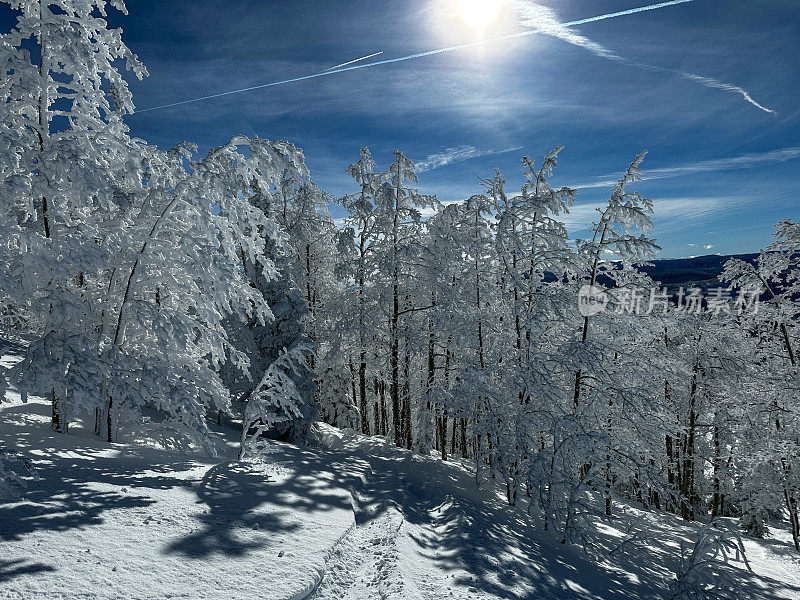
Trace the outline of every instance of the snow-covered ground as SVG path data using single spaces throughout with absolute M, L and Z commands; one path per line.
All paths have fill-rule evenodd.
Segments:
M 108 445 L 92 440 L 47 433 L 44 403 L 4 409 L 1 442 L 31 458 L 38 480 L 29 484 L 21 500 L 0 503 L 0 598 L 46 599 L 67 598 L 304 598 L 320 578 L 326 551 L 354 524 L 349 492 L 334 481 L 335 475 L 318 455 L 286 446 L 276 448 L 270 463 L 262 466 L 181 456 L 152 449 Z
M 681 540 L 688 541 L 696 529 L 667 514 L 636 511 L 639 533 L 631 543 L 620 544 L 620 531 L 603 524 L 595 559 L 574 547 L 564 546 L 534 526 L 521 510 L 510 510 L 494 490 L 478 490 L 466 466 L 389 447 L 380 440 L 322 426 L 326 450 L 309 450 L 275 442 L 261 462 L 235 462 L 234 431 L 218 430 L 222 459 L 184 455 L 143 446 L 106 444 L 90 436 L 53 434 L 48 427 L 48 404 L 35 400 L 23 405 L 12 391 L 0 411 L 0 445 L 30 461 L 36 475 L 17 496 L 0 500 L 0 598 L 47 599 L 243 598 L 291 599 L 432 599 L 448 598 L 637 599 L 664 598 L 675 569 Z M 785 600 L 800 597 L 800 557 L 790 549 L 787 531 L 772 530 L 770 540 L 745 542 L 753 574 L 739 568 L 741 599 Z

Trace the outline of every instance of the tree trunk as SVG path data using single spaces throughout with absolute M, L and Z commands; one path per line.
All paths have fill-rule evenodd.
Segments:
M 352 360 L 349 360 L 349 370 L 351 374 L 351 395 L 353 406 L 358 406 L 357 391 L 357 385 L 355 369 Z
M 410 387 L 410 349 L 407 336 L 404 341 L 403 374 L 402 403 L 403 408 L 404 442 L 406 449 L 412 449 L 413 442 L 412 421 Z
M 784 493 L 785 501 L 789 514 L 792 536 L 794 545 L 797 551 L 800 552 L 800 515 L 798 509 L 798 502 L 796 498 L 794 498 L 790 491 L 784 486 Z
M 51 407 L 52 411 L 51 416 L 51 429 L 58 433 L 68 433 L 68 422 L 65 413 L 62 400 L 56 396 L 55 388 L 51 388 Z
M 716 518 L 721 515 L 721 510 L 722 500 L 721 493 L 720 472 L 721 468 L 720 461 L 720 437 L 719 428 L 716 422 L 718 417 L 716 411 L 714 417 L 715 422 L 713 428 L 713 446 L 714 450 L 713 463 L 713 488 L 712 511 L 712 517 Z
M 363 345 L 360 352 L 358 369 L 359 407 L 361 418 L 361 432 L 366 435 L 370 435 L 369 419 L 367 403 L 366 384 L 366 351 Z
M 386 436 L 388 435 L 388 417 L 386 404 L 385 397 L 386 386 L 385 381 L 381 380 L 380 385 L 380 400 L 381 418 L 381 422 L 380 429 L 381 435 Z
M 397 293 L 397 285 L 393 286 L 393 311 L 390 329 L 391 333 L 390 352 L 390 394 L 394 440 L 392 441 L 397 445 L 402 445 L 402 432 L 400 419 L 399 360 L 399 342 L 397 329 L 398 315 L 399 311 Z
M 667 434 L 665 438 L 665 442 L 667 459 L 667 479 L 671 491 L 676 487 L 673 451 L 673 438 L 671 435 Z M 665 510 L 673 512 L 672 503 L 668 495 L 665 501 Z
M 689 418 L 688 428 L 685 439 L 685 446 L 683 456 L 683 485 L 682 518 L 692 521 L 695 517 L 694 512 L 696 496 L 695 491 L 695 458 L 694 456 L 697 414 L 696 409 L 697 377 L 699 366 L 699 358 L 695 363 L 693 371 L 690 395 Z
M 107 407 L 106 415 L 107 423 L 107 442 L 111 443 L 114 441 L 113 426 L 112 414 L 113 404 L 113 397 L 109 396 Z
M 39 143 L 39 154 L 37 167 L 41 176 L 43 167 L 43 156 L 45 149 L 45 139 L 49 138 L 49 119 L 47 113 L 49 109 L 49 99 L 47 94 L 49 75 L 49 67 L 46 66 L 47 46 L 44 36 L 44 28 L 40 26 L 39 36 L 40 54 L 40 63 L 38 72 L 40 80 L 40 86 L 37 109 L 38 125 L 37 135 Z M 44 233 L 46 238 L 51 238 L 50 222 L 48 211 L 48 202 L 46 197 L 42 195 L 41 202 Z M 39 0 L 39 21 L 43 24 L 43 6 L 44 0 Z
M 364 287 L 365 283 L 364 268 L 364 264 L 366 252 L 365 230 L 362 229 L 359 248 L 358 294 L 359 310 L 359 343 L 360 347 L 359 360 L 359 405 L 361 412 L 361 425 L 362 433 L 369 435 L 370 431 L 367 410 L 366 377 L 367 366 L 366 361 L 366 342 L 364 338 L 365 324 L 365 306 Z M 378 433 L 378 422 L 376 418 L 375 425 L 375 432 Z
M 590 274 L 590 285 L 594 286 L 596 282 L 598 265 L 600 261 L 600 256 L 605 239 L 608 227 L 608 222 L 603 227 L 600 241 L 593 258 L 593 262 Z M 578 411 L 580 400 L 582 369 L 578 369 L 575 376 L 573 396 L 573 406 L 576 416 Z M 581 343 L 586 343 L 588 337 L 589 323 L 589 317 L 585 316 L 582 330 Z M 595 240 L 597 233 L 595 232 Z M 605 213 L 603 217 L 605 220 Z

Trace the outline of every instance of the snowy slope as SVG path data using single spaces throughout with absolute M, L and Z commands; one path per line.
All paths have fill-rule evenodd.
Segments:
M 689 540 L 695 529 L 670 515 L 629 510 L 639 518 L 638 534 L 632 543 L 622 544 L 619 530 L 602 525 L 599 554 L 593 559 L 575 547 L 566 547 L 534 527 L 522 510 L 511 511 L 493 490 L 478 490 L 466 466 L 389 447 L 382 440 L 322 426 L 327 450 L 314 451 L 276 443 L 261 463 L 235 463 L 235 448 L 225 441 L 236 433 L 219 431 L 224 458 L 212 459 L 130 445 L 109 445 L 89 436 L 52 434 L 47 426 L 48 405 L 40 401 L 22 405 L 13 391 L 0 409 L 0 445 L 29 459 L 38 475 L 17 498 L 0 499 L 0 598 L 49 599 L 173 598 L 363 600 L 464 598 L 637 599 L 663 598 L 676 564 L 681 541 Z M 754 574 L 739 568 L 741 598 L 771 600 L 800 599 L 800 558 L 790 550 L 787 532 L 774 531 L 771 540 L 745 541 Z
M 9 404 L 0 407 L 0 446 L 29 458 L 39 478 L 28 483 L 20 498 L 0 499 L 0 598 L 48 599 L 177 598 L 303 598 L 319 583 L 327 551 L 353 526 L 351 495 L 339 484 L 332 464 L 316 453 L 276 443 L 268 464 L 237 464 L 233 447 L 228 458 L 214 459 L 186 456 L 150 448 L 107 444 L 90 437 L 55 435 L 48 428 L 48 405 L 37 401 L 22 405 L 12 393 Z

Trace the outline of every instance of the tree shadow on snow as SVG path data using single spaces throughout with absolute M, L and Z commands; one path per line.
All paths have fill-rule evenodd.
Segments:
M 352 479 L 341 465 L 331 461 L 330 457 L 315 451 L 275 442 L 263 469 L 256 463 L 233 461 L 217 465 L 209 470 L 196 490 L 197 503 L 207 505 L 204 513 L 196 517 L 202 529 L 172 542 L 165 551 L 172 553 L 178 553 L 194 558 L 201 558 L 217 552 L 230 556 L 239 556 L 266 546 L 277 534 L 300 532 L 303 524 L 296 515 L 298 511 L 319 514 L 334 510 L 349 510 L 351 506 L 349 496 L 341 491 L 351 484 Z M 241 531 L 256 529 L 264 534 L 244 540 Z M 278 476 L 270 475 L 269 469 L 277 469 Z
M 167 546 L 166 552 L 180 553 L 192 558 L 202 558 L 217 552 L 230 556 L 240 556 L 266 546 L 268 536 L 260 536 L 257 541 L 252 540 L 246 541 L 237 536 L 237 529 L 259 529 L 268 534 L 296 531 L 300 524 L 287 522 L 288 510 L 265 512 L 259 509 L 274 496 L 273 480 L 263 474 L 253 470 L 247 463 L 229 462 L 214 466 L 206 473 L 197 490 L 198 502 L 209 507 L 197 518 L 202 527 L 199 531 L 180 538 Z
M 477 490 L 472 474 L 451 464 L 382 446 L 378 452 L 369 452 L 370 471 L 369 484 L 361 489 L 362 501 L 370 509 L 360 512 L 364 520 L 373 519 L 390 505 L 400 509 L 407 523 L 418 526 L 410 530 L 418 553 L 445 571 L 454 571 L 452 582 L 503 598 L 601 598 L 605 600 L 664 599 L 677 567 L 681 539 L 690 539 L 693 529 L 686 528 L 672 515 L 660 514 L 643 523 L 647 536 L 641 545 L 629 547 L 625 553 L 619 552 L 619 533 L 598 533 L 596 553 L 601 557 L 594 560 L 575 546 L 561 545 L 555 537 L 537 527 L 537 523 L 520 508 L 512 509 L 489 490 Z M 786 584 L 749 573 L 743 569 L 734 569 L 742 597 L 766 600 L 783 600 Z
M 54 567 L 39 563 L 27 562 L 21 558 L 14 560 L 0 560 L 0 583 L 10 580 L 19 575 L 29 574 L 43 572 L 50 572 L 55 571 Z
M 191 489 L 202 512 L 194 517 L 200 528 L 171 541 L 163 551 L 197 559 L 216 553 L 239 557 L 269 545 L 278 533 L 300 533 L 302 513 L 316 514 L 324 521 L 326 512 L 353 509 L 347 489 L 355 493 L 357 520 L 364 524 L 394 506 L 412 526 L 415 551 L 446 573 L 451 571 L 453 583 L 504 598 L 602 598 L 606 600 L 645 600 L 663 598 L 677 565 L 679 540 L 689 532 L 667 514 L 651 518 L 648 543 L 610 561 L 594 561 L 574 547 L 561 545 L 520 510 L 510 509 L 489 490 L 477 490 L 472 475 L 455 465 L 395 449 L 372 437 L 342 450 L 321 452 L 275 442 L 265 459 L 265 468 L 249 462 L 224 462 L 211 467 L 199 482 L 173 474 L 197 467 L 200 460 L 181 459 L 173 454 L 121 446 L 110 447 L 94 440 L 84 443 L 55 434 L 41 424 L 34 429 L 5 428 L 6 440 L 24 454 L 33 455 L 38 480 L 30 484 L 21 501 L 0 500 L 0 541 L 13 541 L 40 530 L 61 531 L 101 524 L 105 512 L 117 509 L 142 509 L 155 502 L 145 490 Z M 781 583 L 739 571 L 741 597 L 780 600 Z M 53 568 L 38 563 L 0 562 L 0 581 Z M 619 541 L 618 537 L 599 535 L 600 551 L 609 552 Z M 31 406 L 4 409 L 3 418 L 16 411 L 30 412 Z M 119 487 L 113 491 L 103 490 L 103 483 Z
M 32 462 L 36 475 L 16 498 L 0 498 L 0 542 L 14 542 L 41 531 L 64 532 L 101 525 L 111 510 L 129 510 L 144 516 L 147 508 L 158 502 L 150 491 L 183 488 L 194 493 L 200 514 L 192 515 L 200 529 L 166 542 L 164 553 L 177 553 L 192 558 L 201 558 L 216 552 L 229 556 L 241 556 L 266 546 L 279 533 L 296 533 L 304 524 L 292 515 L 298 511 L 316 513 L 350 509 L 349 496 L 339 488 L 345 479 L 336 477 L 330 458 L 313 451 L 277 443 L 269 460 L 272 466 L 284 464 L 289 477 L 273 477 L 256 463 L 234 461 L 215 464 L 207 470 L 201 481 L 185 473 L 215 460 L 120 444 L 109 445 L 97 439 L 53 433 L 47 423 L 49 405 L 33 402 L 24 405 L 5 407 L 0 414 L 0 443 Z M 22 567 L 16 565 L 2 571 L 7 578 L 33 572 L 33 566 Z M 164 544 L 163 538 L 153 543 Z
M 102 514 L 110 510 L 143 508 L 153 503 L 152 499 L 137 493 L 137 489 L 166 489 L 180 485 L 188 485 L 187 481 L 166 474 L 188 468 L 193 463 L 174 459 L 156 463 L 128 456 L 126 461 L 119 458 L 129 453 L 120 447 L 114 447 L 115 452 L 109 455 L 108 447 L 94 441 L 83 444 L 81 440 L 53 433 L 41 427 L 35 430 L 14 430 L 3 440 L 16 452 L 29 457 L 34 467 L 36 478 L 28 482 L 19 498 L 0 499 L 0 540 L 7 541 L 19 540 L 26 535 L 41 530 L 62 531 L 100 524 L 103 519 Z M 3 416 L 19 411 L 29 412 L 35 404 L 4 409 Z M 103 484 L 118 486 L 119 490 L 101 491 Z

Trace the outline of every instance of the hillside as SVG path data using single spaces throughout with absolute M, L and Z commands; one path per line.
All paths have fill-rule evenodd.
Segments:
M 681 544 L 690 549 L 698 528 L 665 513 L 626 508 L 618 517 L 598 525 L 598 535 L 586 553 L 579 546 L 561 545 L 555 537 L 535 527 L 522 506 L 510 511 L 493 486 L 477 489 L 469 461 L 441 461 L 387 445 L 380 439 L 321 425 L 321 448 L 306 449 L 274 441 L 257 462 L 235 462 L 235 429 L 215 430 L 220 457 L 194 456 L 142 446 L 104 443 L 75 429 L 74 435 L 57 435 L 49 429 L 48 404 L 35 399 L 24 405 L 12 389 L 0 411 L 0 448 L 23 459 L 33 469 L 22 487 L 0 501 L 0 598 L 34 600 L 196 598 L 295 600 L 442 599 L 663 599 L 677 567 Z M 735 557 L 729 564 L 742 598 L 769 600 L 800 598 L 800 559 L 791 551 L 788 531 L 770 527 L 768 540 L 744 540 L 752 574 Z

